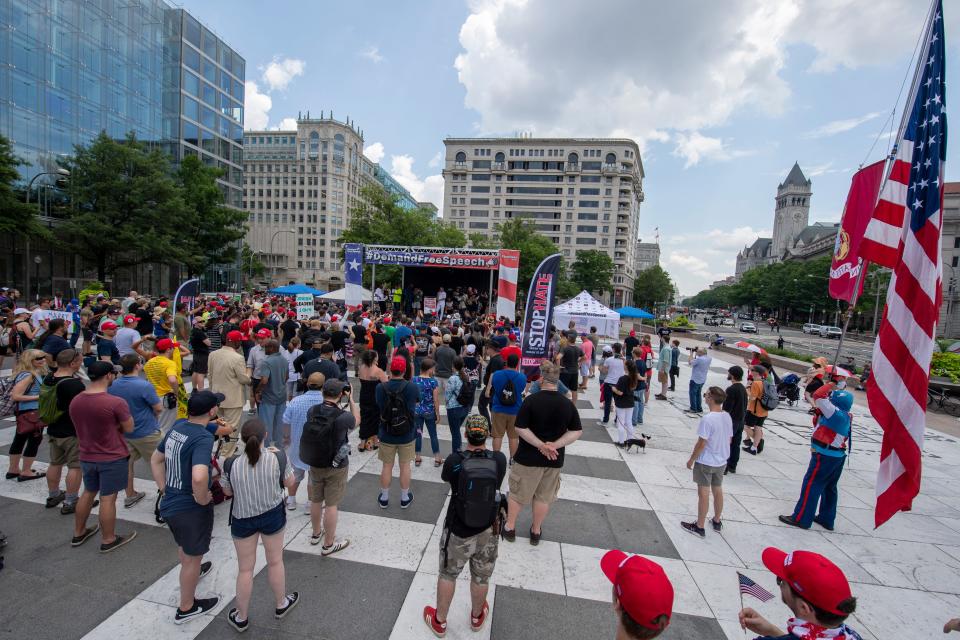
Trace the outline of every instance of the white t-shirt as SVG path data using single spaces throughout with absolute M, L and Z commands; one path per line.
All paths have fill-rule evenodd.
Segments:
M 711 411 L 701 418 L 698 427 L 698 436 L 706 440 L 708 443 L 696 461 L 702 464 L 714 467 L 725 465 L 730 455 L 730 443 L 733 435 L 731 415 L 723 411 L 715 412 Z
M 611 356 L 604 359 L 602 364 L 607 367 L 607 372 L 604 377 L 604 382 L 608 382 L 611 384 L 615 384 L 625 373 L 624 359 Z

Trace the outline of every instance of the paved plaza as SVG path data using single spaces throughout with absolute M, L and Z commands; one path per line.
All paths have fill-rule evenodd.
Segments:
M 862 405 L 856 405 L 852 456 L 843 474 L 837 531 L 792 529 L 778 522 L 777 515 L 791 512 L 809 456 L 810 416 L 801 408 L 780 407 L 767 422 L 765 451 L 757 458 L 744 454 L 736 474 L 725 477 L 724 532 L 708 530 L 706 541 L 690 535 L 678 523 L 695 515 L 696 490 L 685 464 L 696 438 L 696 419 L 684 415 L 689 368 L 683 364 L 677 394 L 647 406 L 642 431 L 652 437 L 645 453 L 626 453 L 612 445 L 615 430 L 601 427 L 596 381 L 578 403 L 585 428 L 582 439 L 569 448 L 559 498 L 543 527 L 543 540 L 537 548 L 528 544 L 529 510 L 519 519 L 516 543 L 502 542 L 490 594 L 491 620 L 479 635 L 469 631 L 467 581 L 462 577 L 448 622 L 450 638 L 612 638 L 615 630 L 610 586 L 597 565 L 603 552 L 613 547 L 648 556 L 662 565 L 676 588 L 675 616 L 664 638 L 745 638 L 735 619 L 741 604 L 737 586 L 738 570 L 778 594 L 773 576 L 761 566 L 760 552 L 767 545 L 822 552 L 847 572 L 859 609 L 849 623 L 867 639 L 936 638 L 946 620 L 960 614 L 960 486 L 955 480 L 960 462 L 960 440 L 928 431 L 924 464 L 924 487 L 910 514 L 899 514 L 878 531 L 873 531 L 873 496 L 881 433 Z M 131 509 L 119 508 L 118 532 L 138 530 L 137 540 L 115 553 L 99 555 L 96 543 L 70 548 L 72 518 L 44 508 L 45 482 L 0 483 L 0 526 L 9 539 L 0 585 L 3 635 L 34 638 L 231 638 L 235 633 L 225 621 L 235 593 L 236 559 L 227 524 L 228 503 L 218 506 L 212 548 L 213 572 L 201 582 L 197 595 L 219 594 L 223 600 L 214 612 L 177 627 L 172 622 L 178 595 L 176 547 L 168 531 L 153 521 L 154 487 L 145 464 L 137 467 L 137 485 L 149 497 Z M 350 538 L 351 547 L 333 557 L 321 558 L 319 546 L 309 546 L 310 526 L 301 508 L 289 513 L 285 559 L 288 590 L 299 590 L 304 602 L 282 621 L 275 621 L 261 555 L 250 614 L 252 637 L 358 639 L 433 637 L 420 618 L 423 606 L 434 601 L 440 533 L 449 492 L 428 454 L 413 474 L 414 505 L 401 511 L 396 483 L 388 510 L 376 506 L 379 465 L 374 454 L 355 452 L 337 534 Z M 766 604 L 751 599 L 746 603 L 780 625 L 790 614 L 778 598 Z M 725 386 L 726 362 L 714 358 L 708 383 Z M 8 445 L 15 431 L 12 420 L 0 422 L 0 445 Z M 450 452 L 449 433 L 442 429 L 442 452 Z

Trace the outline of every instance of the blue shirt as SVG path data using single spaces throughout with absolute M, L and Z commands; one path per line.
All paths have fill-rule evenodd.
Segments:
M 128 439 L 138 439 L 152 434 L 159 430 L 158 422 L 153 408 L 160 400 L 152 384 L 139 376 L 118 376 L 108 389 L 108 393 L 126 401 L 134 422 L 134 430 L 130 433 L 123 434 Z
M 705 384 L 712 359 L 710 356 L 696 356 L 691 364 L 692 370 L 691 377 L 691 381 L 700 385 Z
M 394 347 L 397 347 L 407 342 L 407 341 L 413 334 L 412 330 L 406 326 L 402 325 L 397 327 L 394 333 L 393 342 Z
M 54 358 L 62 351 L 71 347 L 70 343 L 65 339 L 58 335 L 51 335 L 44 341 L 42 350 Z
M 411 419 L 411 425 L 410 430 L 407 434 L 399 436 L 389 435 L 382 420 L 379 429 L 379 440 L 384 443 L 397 445 L 411 442 L 417 437 L 413 419 L 416 406 L 420 398 L 419 389 L 416 384 L 400 379 L 391 379 L 378 385 L 375 392 L 377 405 L 382 413 L 387 400 L 387 392 L 400 392 L 401 388 Z
M 282 422 L 290 426 L 290 444 L 287 455 L 292 466 L 305 471 L 311 468 L 300 460 L 299 453 L 299 445 L 308 412 L 312 407 L 323 403 L 323 396 L 321 390 L 309 390 L 288 402 L 283 413 Z
M 491 396 L 491 411 L 511 415 L 517 415 L 523 400 L 522 395 L 526 385 L 526 376 L 521 372 L 510 369 L 502 369 L 495 372 L 491 378 L 492 391 Z M 512 380 L 515 394 L 515 405 L 504 405 L 500 404 L 499 397 L 500 392 L 506 384 L 508 380 Z
M 32 384 L 28 386 L 23 395 L 39 396 L 41 383 L 41 378 L 37 375 L 23 371 L 18 374 L 14 380 L 14 385 L 20 382 L 28 376 L 33 375 L 33 380 Z M 21 411 L 37 410 L 39 406 L 39 400 L 33 400 L 31 401 L 17 401 L 17 409 Z
M 108 356 L 113 364 L 119 364 L 120 357 L 120 353 L 113 340 L 105 337 L 100 337 L 97 341 L 97 356 L 99 360 L 103 356 Z
M 165 488 L 160 504 L 160 512 L 163 519 L 188 510 L 207 508 L 206 506 L 197 504 L 193 497 L 192 468 L 196 465 L 206 465 L 209 473 L 214 438 L 206 428 L 183 419 L 176 422 L 162 439 L 157 449 L 165 458 Z

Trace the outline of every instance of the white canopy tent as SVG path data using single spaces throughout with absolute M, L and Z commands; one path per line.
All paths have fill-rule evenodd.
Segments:
M 319 299 L 324 300 L 342 302 L 345 300 L 346 288 L 341 288 L 324 294 L 318 297 Z M 362 288 L 362 300 L 369 301 L 372 297 L 372 292 L 365 288 Z
M 600 335 L 615 339 L 619 338 L 620 320 L 620 315 L 615 311 L 604 306 L 586 291 L 583 291 L 575 297 L 559 305 L 554 308 L 553 324 L 560 330 L 566 330 L 571 320 L 575 323 L 575 330 L 579 333 L 588 333 L 591 326 L 595 326 Z

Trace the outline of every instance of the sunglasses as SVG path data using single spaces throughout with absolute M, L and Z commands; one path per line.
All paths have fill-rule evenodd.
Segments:
M 46 359 L 46 357 L 44 356 L 34 357 L 33 361 L 45 361 Z

